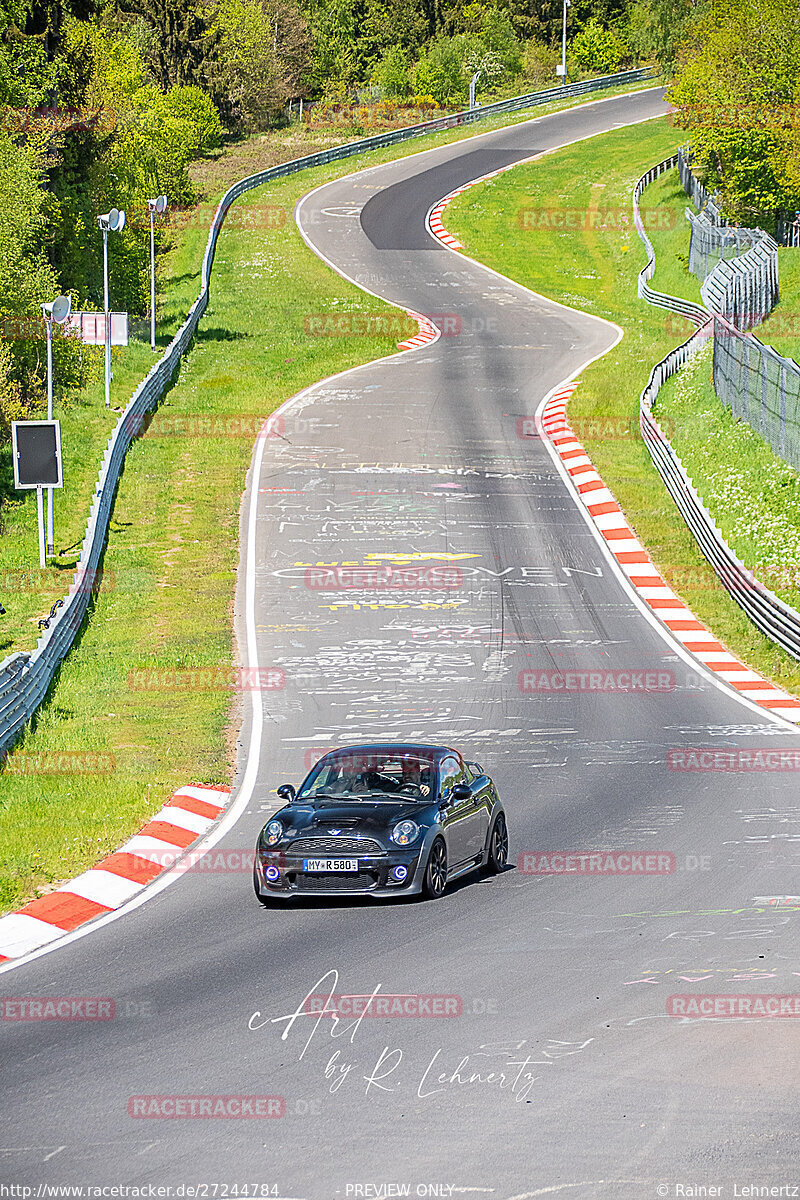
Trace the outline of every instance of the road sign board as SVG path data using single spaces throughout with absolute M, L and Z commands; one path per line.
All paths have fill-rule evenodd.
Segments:
M 60 432 L 60 422 L 55 420 L 12 422 L 12 440 L 14 485 L 15 489 L 30 489 L 38 487 L 63 488 L 63 477 Z
M 101 312 L 72 312 L 64 324 L 65 331 L 77 336 L 85 344 L 101 346 L 105 344 L 105 314 Z M 111 312 L 110 316 L 111 320 L 111 346 L 128 346 L 128 313 Z

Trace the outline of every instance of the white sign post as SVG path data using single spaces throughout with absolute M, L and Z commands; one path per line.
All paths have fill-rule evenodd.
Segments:
M 42 309 L 45 320 L 47 348 L 47 395 L 48 399 L 47 418 L 52 421 L 53 417 L 53 371 L 52 348 L 52 327 L 54 322 L 61 326 L 68 319 L 71 308 L 71 298 L 67 296 L 59 296 L 54 301 L 42 304 Z M 47 554 L 54 555 L 54 530 L 53 489 L 49 486 L 47 505 Z

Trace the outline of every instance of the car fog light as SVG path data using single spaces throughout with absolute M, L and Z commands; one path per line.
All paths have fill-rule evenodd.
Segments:
M 279 879 L 279 870 L 275 865 L 270 865 L 265 868 L 264 874 L 267 881 L 274 882 Z
M 403 865 L 398 865 L 393 868 L 391 873 L 394 880 L 401 882 L 405 880 L 408 874 L 408 868 Z

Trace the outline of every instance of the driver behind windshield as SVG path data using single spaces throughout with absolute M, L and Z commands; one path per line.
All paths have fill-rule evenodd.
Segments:
M 326 764 L 309 786 L 308 793 L 314 794 L 366 796 L 370 794 L 403 795 L 413 799 L 425 799 L 433 793 L 433 763 L 413 755 L 405 756 L 362 755 L 342 758 Z

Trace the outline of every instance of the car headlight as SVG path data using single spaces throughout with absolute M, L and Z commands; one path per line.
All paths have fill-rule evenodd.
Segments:
M 280 841 L 283 835 L 284 831 L 282 824 L 278 821 L 271 821 L 266 827 L 264 835 L 264 840 L 268 846 L 274 846 Z
M 415 841 L 418 836 L 421 828 L 412 820 L 403 820 L 396 825 L 392 831 L 391 838 L 396 844 L 403 846 L 409 845 Z

